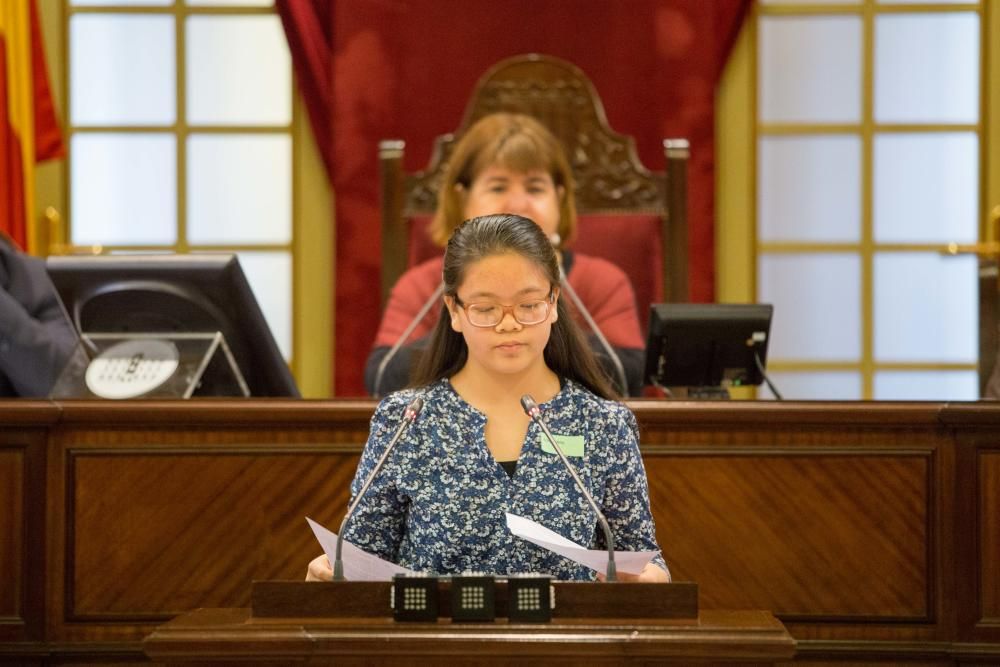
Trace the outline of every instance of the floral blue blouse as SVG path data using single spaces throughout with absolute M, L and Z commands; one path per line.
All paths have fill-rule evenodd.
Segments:
M 473 571 L 496 574 L 545 573 L 559 579 L 593 579 L 595 572 L 512 535 L 506 527 L 505 511 L 529 518 L 588 548 L 605 548 L 604 537 L 591 508 L 552 449 L 535 423 L 530 424 L 514 475 L 510 478 L 488 449 L 484 433 L 486 417 L 464 401 L 444 379 L 421 390 L 406 390 L 389 395 L 378 406 L 372 419 L 370 434 L 352 486 L 352 496 L 357 493 L 397 429 L 406 405 L 422 390 L 425 405 L 410 430 L 397 445 L 343 533 L 346 540 L 371 553 L 416 571 L 449 574 Z M 659 550 L 649 504 L 647 481 L 638 446 L 638 425 L 632 412 L 620 403 L 602 399 L 567 379 L 558 395 L 539 407 L 551 431 L 557 436 L 569 436 L 564 451 L 605 514 L 619 550 Z M 660 555 L 655 562 L 665 567 Z

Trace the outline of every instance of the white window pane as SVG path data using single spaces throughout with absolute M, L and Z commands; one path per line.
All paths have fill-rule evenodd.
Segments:
M 874 373 L 874 399 L 879 400 L 975 401 L 979 398 L 978 375 L 975 371 L 884 371 Z
M 877 242 L 938 243 L 956 242 L 971 243 L 977 240 L 979 185 L 979 148 L 976 133 L 881 134 L 876 136 L 874 150 L 874 233 Z
M 188 240 L 197 244 L 288 243 L 291 239 L 291 138 L 286 135 L 246 135 L 242 134 L 204 135 L 195 134 L 188 139 Z
M 874 262 L 875 358 L 876 362 L 942 362 L 975 363 L 978 356 L 978 338 L 977 267 L 976 258 L 971 256 L 951 257 L 929 252 L 915 253 L 877 253 Z
M 860 264 L 858 256 L 847 254 L 832 254 L 783 255 L 760 254 L 758 278 L 759 290 L 758 301 L 775 305 L 768 359 L 843 361 L 858 361 L 861 352 L 860 297 Z
M 291 358 L 292 348 L 292 263 L 290 253 L 274 252 L 240 252 L 237 256 L 280 350 L 286 361 Z
M 188 90 L 187 95 L 187 119 L 190 124 L 284 125 L 291 123 L 291 62 L 286 40 L 278 16 L 193 16 L 186 20 Z
M 979 116 L 979 68 L 980 60 L 979 37 L 980 29 L 978 15 L 972 12 L 884 15 L 876 18 L 875 55 L 875 118 L 879 122 L 956 123 L 977 123 Z
M 761 138 L 759 146 L 759 177 L 758 214 L 760 239 L 770 241 L 856 242 L 860 239 L 861 183 L 861 142 L 859 137 L 851 135 L 829 135 L 825 136 L 778 136 Z
M 72 243 L 81 245 L 100 244 L 172 244 L 176 242 L 176 140 L 171 134 L 147 134 L 77 133 L 72 136 L 71 151 L 71 217 Z
M 847 371 L 768 372 L 769 376 L 785 400 L 860 400 L 862 396 L 862 386 L 860 373 Z M 764 383 L 759 387 L 758 396 L 763 399 L 773 399 L 774 395 Z
M 75 6 L 167 6 L 173 4 L 173 0 L 71 0 L 71 4 Z
M 186 0 L 186 4 L 190 6 L 251 6 L 256 7 L 273 6 L 273 0 Z
M 979 0 L 877 0 L 878 4 L 888 5 L 911 4 L 909 5 L 930 4 L 936 4 L 940 5 L 947 4 L 978 4 Z
M 844 123 L 859 122 L 861 106 L 861 18 L 856 16 L 768 17 L 760 18 L 759 75 L 760 120 L 766 122 Z
M 70 22 L 70 92 L 71 122 L 76 125 L 171 125 L 176 119 L 175 91 L 174 17 L 164 15 L 83 14 L 72 15 Z

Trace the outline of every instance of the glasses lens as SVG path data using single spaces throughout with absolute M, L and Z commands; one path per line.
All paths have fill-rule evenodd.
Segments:
M 549 302 L 544 300 L 537 300 L 520 303 L 515 307 L 515 318 L 519 323 L 528 325 L 540 323 L 547 317 Z
M 484 303 L 479 304 L 470 304 L 467 309 L 467 314 L 471 323 L 476 326 L 489 327 L 495 326 L 502 320 L 503 314 L 502 308 L 494 304 Z

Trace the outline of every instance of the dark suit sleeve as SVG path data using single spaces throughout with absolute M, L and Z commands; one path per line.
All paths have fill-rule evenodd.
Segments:
M 4 258 L 8 281 L 0 290 L 0 372 L 15 395 L 26 397 L 43 397 L 47 395 L 72 353 L 78 341 L 77 335 L 67 318 L 58 296 L 41 262 L 32 258 L 9 254 Z

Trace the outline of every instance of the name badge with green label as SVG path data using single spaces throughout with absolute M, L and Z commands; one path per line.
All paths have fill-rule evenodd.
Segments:
M 563 435 L 553 434 L 555 439 L 563 453 L 568 457 L 577 457 L 582 458 L 584 455 L 584 437 L 580 435 Z M 553 446 L 543 434 L 539 434 L 541 448 L 544 452 L 555 455 L 557 454 Z

